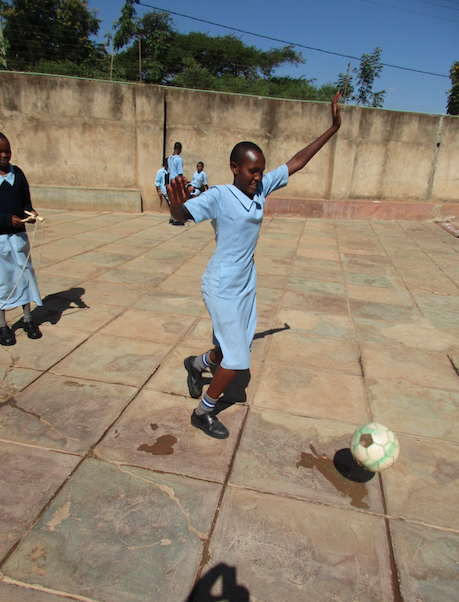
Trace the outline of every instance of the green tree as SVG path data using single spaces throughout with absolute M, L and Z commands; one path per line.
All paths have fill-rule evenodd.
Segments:
M 353 80 L 353 76 L 351 75 L 347 76 L 347 74 L 339 73 L 338 79 L 334 84 L 335 88 L 340 92 L 344 100 L 353 98 L 354 89 Z
M 447 114 L 452 115 L 459 115 L 459 62 L 457 61 L 453 63 L 453 64 L 450 70 L 450 76 L 452 87 L 449 91 L 447 106 Z
M 117 51 L 127 45 L 137 33 L 137 26 L 135 21 L 136 17 L 136 12 L 134 4 L 138 4 L 138 0 L 126 0 L 121 10 L 120 19 L 114 23 L 113 28 L 116 32 L 114 36 L 114 47 Z
M 375 79 L 380 77 L 383 66 L 381 63 L 381 48 L 376 47 L 371 55 L 364 53 L 361 58 L 360 64 L 358 68 L 354 68 L 353 71 L 356 75 L 356 79 L 357 93 L 352 95 L 352 100 L 356 101 L 357 105 L 376 107 L 383 107 L 385 91 L 373 92 L 373 86 Z
M 104 54 L 103 45 L 96 45 L 88 37 L 97 34 L 100 26 L 95 11 L 89 11 L 86 0 L 13 0 L 9 2 L 2 2 L 2 15 L 6 20 L 4 36 L 8 43 L 6 56 L 9 68 L 16 70 L 32 70 L 42 62 L 70 62 L 79 65 Z
M 234 35 L 217 36 L 213 37 L 207 34 L 198 32 L 192 32 L 188 34 L 181 34 L 177 32 L 172 46 L 168 55 L 168 71 L 172 77 L 184 71 L 193 61 L 208 71 L 210 75 L 217 77 L 229 76 L 234 77 L 243 77 L 253 80 L 263 77 L 271 77 L 276 69 L 281 65 L 290 64 L 298 65 L 305 62 L 300 53 L 295 52 L 291 46 L 263 51 L 253 46 L 246 45 L 241 39 Z

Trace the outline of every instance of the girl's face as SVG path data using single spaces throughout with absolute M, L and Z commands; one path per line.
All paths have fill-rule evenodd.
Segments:
M 253 199 L 258 185 L 262 179 L 265 166 L 265 159 L 263 153 L 254 150 L 250 150 L 246 152 L 243 162 L 241 164 L 231 163 L 230 167 L 234 175 L 234 185 L 238 188 L 251 199 Z
M 0 141 L 0 170 L 6 173 L 9 168 L 9 164 L 11 157 L 11 150 L 9 142 L 5 139 L 1 138 Z

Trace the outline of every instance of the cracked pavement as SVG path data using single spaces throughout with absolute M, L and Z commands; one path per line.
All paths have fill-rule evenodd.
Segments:
M 459 574 L 459 239 L 433 222 L 265 218 L 256 252 L 258 320 L 250 371 L 241 372 L 216 409 L 231 435 L 224 441 L 210 439 L 189 424 L 196 401 L 188 395 L 183 359 L 211 348 L 212 327 L 200 295 L 200 278 L 215 247 L 210 223 L 172 228 L 165 214 L 122 214 L 39 210 L 46 219 L 42 249 L 39 225 L 32 254 L 44 305 L 32 311 L 44 337 L 30 341 L 20 327 L 21 310 L 7 311 L 7 320 L 16 332 L 17 345 L 0 349 L 0 602 L 58 602 L 64 599 L 90 602 L 305 601 L 449 602 L 457 597 Z M 350 464 L 349 442 L 355 428 L 374 419 L 396 432 L 402 450 L 397 465 L 379 474 L 347 479 L 337 469 Z

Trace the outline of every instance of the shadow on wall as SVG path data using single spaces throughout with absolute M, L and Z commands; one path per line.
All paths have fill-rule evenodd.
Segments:
M 203 576 L 199 580 L 188 597 L 185 602 L 249 602 L 249 592 L 243 585 L 237 585 L 236 568 L 221 563 L 211 569 Z

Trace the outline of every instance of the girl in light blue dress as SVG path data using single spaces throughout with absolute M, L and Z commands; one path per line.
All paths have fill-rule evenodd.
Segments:
M 186 358 L 184 363 L 188 374 L 187 381 L 191 397 L 200 398 L 202 394 L 202 372 L 217 365 L 211 384 L 191 416 L 191 424 L 211 437 L 223 439 L 229 436 L 229 432 L 214 414 L 215 403 L 238 372 L 250 367 L 250 352 L 257 321 L 256 302 L 256 272 L 254 262 L 254 254 L 263 217 L 263 209 L 266 197 L 272 192 L 287 184 L 289 176 L 302 169 L 309 161 L 339 129 L 341 124 L 339 100 L 340 95 L 337 91 L 332 102 L 332 126 L 315 141 L 300 151 L 285 164 L 264 176 L 265 158 L 261 149 L 252 142 L 241 142 L 234 147 L 230 157 L 230 168 L 234 177 L 233 185 L 215 186 L 195 198 L 190 198 L 190 191 L 184 178 L 178 177 L 167 186 L 172 216 L 178 220 L 193 219 L 196 223 L 210 218 L 215 231 L 216 249 L 202 278 L 202 288 L 203 298 L 212 320 L 214 348 L 200 356 Z
M 24 311 L 24 328 L 29 338 L 36 339 L 42 336 L 38 327 L 32 320 L 30 306 L 31 301 L 41 306 L 42 302 L 37 286 L 34 270 L 29 255 L 30 247 L 23 219 L 27 219 L 26 211 L 36 216 L 37 214 L 31 204 L 29 188 L 25 175 L 18 167 L 10 164 L 11 150 L 8 139 L 0 132 L 0 344 L 7 346 L 14 345 L 16 341 L 14 334 L 8 326 L 5 317 L 5 310 L 22 306 Z

